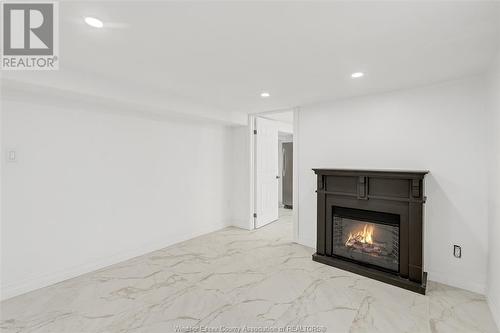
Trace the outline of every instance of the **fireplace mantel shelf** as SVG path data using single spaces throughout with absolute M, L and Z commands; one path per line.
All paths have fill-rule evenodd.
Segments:
M 358 169 L 336 168 L 315 168 L 311 169 L 317 174 L 321 173 L 325 175 L 333 174 L 338 175 L 344 174 L 355 175 L 361 175 L 368 176 L 373 175 L 385 177 L 406 178 L 411 175 L 413 175 L 419 178 L 423 177 L 431 171 L 427 170 L 413 170 L 391 169 Z

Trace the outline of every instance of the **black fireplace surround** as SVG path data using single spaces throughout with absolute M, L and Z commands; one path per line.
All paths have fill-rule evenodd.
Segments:
M 313 256 L 313 260 L 375 279 L 425 295 L 427 277 L 427 273 L 423 271 L 423 206 L 425 202 L 424 189 L 424 178 L 428 171 L 364 170 L 334 169 L 313 169 L 317 176 L 317 251 Z

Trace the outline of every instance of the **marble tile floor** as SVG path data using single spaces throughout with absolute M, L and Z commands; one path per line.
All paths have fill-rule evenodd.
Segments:
M 291 242 L 292 227 L 290 211 L 281 210 L 283 214 L 279 221 L 252 232 L 231 227 L 193 239 L 69 280 L 1 302 L 1 332 L 76 332 L 181 332 L 189 328 L 193 330 L 233 331 L 258 329 L 263 332 L 281 328 L 341 332 L 498 332 L 483 296 L 430 281 L 427 296 L 421 295 L 311 261 L 314 250 Z

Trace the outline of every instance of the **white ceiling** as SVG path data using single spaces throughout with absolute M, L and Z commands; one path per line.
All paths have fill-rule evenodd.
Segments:
M 7 79 L 24 81 L 141 103 L 152 103 L 182 112 L 195 107 L 206 112 L 257 112 L 303 105 L 321 101 L 393 90 L 436 82 L 484 72 L 498 49 L 500 38 L 500 2 L 435 2 L 429 1 L 399 2 L 159 2 L 134 1 L 88 2 L 60 2 L 60 70 L 56 72 L 3 72 Z M 83 23 L 83 16 L 95 16 L 105 21 L 105 29 L 94 29 Z M 365 78 L 352 80 L 350 74 L 356 71 L 366 72 Z M 263 90 L 271 92 L 271 98 L 263 99 L 258 96 Z

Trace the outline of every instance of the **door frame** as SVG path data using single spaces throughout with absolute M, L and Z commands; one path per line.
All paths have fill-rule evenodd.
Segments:
M 293 242 L 298 242 L 299 228 L 299 195 L 299 172 L 298 153 L 299 149 L 298 138 L 298 126 L 299 108 L 298 108 L 276 110 L 249 114 L 248 119 L 249 166 L 249 187 L 250 191 L 249 196 L 249 204 L 250 210 L 249 227 L 250 231 L 255 229 L 255 219 L 253 215 L 256 208 L 255 204 L 256 186 L 255 178 L 256 166 L 255 162 L 256 148 L 254 130 L 256 129 L 255 120 L 257 116 L 263 116 L 275 113 L 293 112 L 293 123 L 292 127 L 293 131 L 293 145 L 294 149 L 293 158 L 293 189 L 292 202 L 293 206 L 292 215 L 292 225 L 293 231 L 292 238 Z

